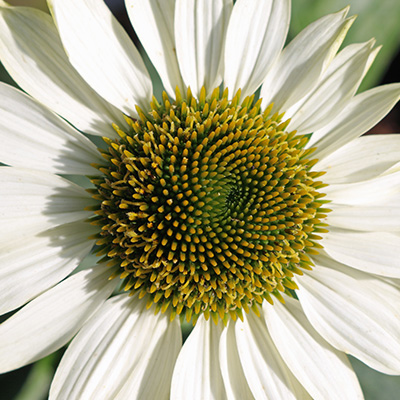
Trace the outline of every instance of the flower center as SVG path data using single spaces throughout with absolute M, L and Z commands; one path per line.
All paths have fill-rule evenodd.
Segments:
M 106 255 L 112 265 L 119 265 L 118 275 L 125 280 L 123 289 L 149 296 L 149 306 L 154 302 L 162 313 L 170 309 L 172 319 L 179 313 L 195 321 L 201 313 L 215 320 L 240 317 L 252 307 L 256 313 L 264 299 L 272 303 L 271 294 L 281 299 L 280 293 L 298 288 L 291 277 L 311 268 L 310 253 L 315 255 L 319 237 L 315 233 L 324 231 L 321 221 L 327 210 L 322 208 L 324 194 L 318 191 L 325 184 L 314 180 L 323 173 L 309 171 L 316 161 L 307 159 L 312 150 L 304 148 L 308 138 L 284 131 L 289 121 L 281 122 L 282 115 L 270 115 L 271 106 L 262 113 L 260 109 L 261 100 L 254 103 L 252 95 L 240 102 L 240 92 L 229 102 L 227 90 L 221 95 L 217 88 L 208 99 L 204 89 L 197 101 L 189 90 L 184 100 L 178 90 L 174 103 L 164 93 L 162 105 L 153 99 L 150 112 L 146 114 L 138 108 L 139 120 L 128 119 L 131 129 L 126 133 L 115 127 L 120 137 L 117 141 L 105 138 L 109 150 L 100 150 L 108 164 L 96 167 L 104 174 L 91 180 L 96 187 L 93 197 L 100 202 L 91 223 L 102 226 L 97 241 L 99 255 Z

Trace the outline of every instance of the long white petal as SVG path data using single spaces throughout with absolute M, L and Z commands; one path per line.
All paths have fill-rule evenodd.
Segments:
M 352 141 L 343 146 L 324 158 L 316 164 L 315 170 L 326 172 L 323 179 L 327 184 L 352 183 L 370 179 L 376 177 L 400 161 L 400 135 L 396 134 L 380 134 L 363 136 Z
M 174 364 L 181 345 L 181 333 L 178 321 L 170 322 L 168 316 L 161 314 L 154 315 L 154 310 L 146 310 L 146 300 L 124 294 L 112 298 L 103 305 L 83 327 L 71 343 L 61 361 L 54 378 L 50 391 L 50 399 L 69 399 L 97 399 L 101 400 L 116 399 L 168 399 L 171 377 Z
M 313 154 L 314 158 L 322 159 L 346 144 L 357 138 L 374 126 L 390 111 L 400 98 L 400 84 L 389 84 L 374 88 L 357 95 L 349 101 L 343 111 L 338 115 L 326 126 L 315 132 L 306 147 L 316 147 L 317 149 Z
M 104 136 L 115 136 L 115 132 L 111 126 L 112 122 L 123 125 L 123 114 L 101 98 L 82 78 L 72 66 L 65 53 L 56 28 L 51 18 L 48 14 L 32 8 L 16 7 L 2 7 L 0 9 L 0 57 L 7 70 L 20 87 L 49 108 L 70 122 L 79 129 L 87 133 Z M 16 108 L 15 112 L 20 112 Z
M 324 190 L 328 199 L 337 204 L 356 205 L 370 205 L 376 203 L 382 202 L 398 193 L 400 189 L 400 170 L 392 173 L 384 174 L 375 178 L 359 182 L 345 184 L 334 184 L 327 186 Z
M 400 302 L 400 290 L 384 281 L 340 264 L 327 257 L 315 257 L 316 265 L 314 269 L 300 277 L 295 278 L 300 290 L 296 292 L 307 317 L 318 332 L 332 345 L 343 352 L 348 353 L 358 358 L 372 368 L 387 374 L 400 374 L 400 321 L 398 313 Z
M 6 241 L 12 236 L 17 236 L 22 241 L 28 238 L 32 233 L 31 229 L 36 228 L 36 233 L 53 227 L 72 222 L 84 220 L 93 214 L 88 211 L 84 211 L 84 207 L 89 206 L 94 203 L 90 196 L 83 188 L 55 175 L 42 171 L 34 171 L 27 169 L 8 167 L 0 167 L 0 214 L 1 228 L 0 235 L 1 241 Z
M 360 270 L 379 275 L 396 278 L 400 278 L 400 268 L 398 251 L 400 248 L 400 233 L 374 232 L 360 232 L 331 227 L 329 227 L 329 233 L 325 235 L 321 242 L 327 254 L 338 261 Z
M 274 343 L 282 357 L 292 372 L 315 400 L 346 399 L 350 400 L 363 399 L 363 395 L 356 376 L 347 357 L 341 352 L 330 346 L 313 328 L 305 316 L 297 300 L 285 296 L 285 306 L 278 302 L 273 305 L 265 304 L 263 308 L 266 323 Z
M 241 88 L 243 97 L 254 93 L 262 83 L 272 65 L 282 49 L 285 42 L 290 20 L 290 0 L 283 0 L 279 1 L 267 0 L 262 2 L 239 0 L 235 3 L 228 27 L 225 51 L 225 61 L 224 84 L 229 90 L 232 97 Z
M 222 79 L 223 53 L 226 31 L 232 8 L 232 0 L 177 0 L 175 12 L 175 30 L 176 50 L 180 68 L 185 84 L 190 87 L 194 95 L 198 97 L 202 86 L 204 86 L 208 94 L 222 83 Z
M 236 338 L 235 329 L 235 323 L 231 320 L 228 324 L 227 328 L 222 331 L 220 342 L 219 357 L 221 369 L 221 373 L 223 377 L 227 398 L 234 400 L 241 400 L 243 399 L 250 400 L 254 399 L 246 380 L 240 360 Z
M 289 126 L 291 130 L 297 130 L 299 134 L 307 134 L 323 127 L 344 109 L 348 101 L 353 97 L 361 82 L 366 67 L 370 60 L 370 56 L 373 51 L 374 39 L 366 43 L 349 45 L 338 54 L 333 60 L 329 66 L 316 87 L 303 99 L 299 103 L 295 105 L 296 111 L 292 114 L 289 109 L 286 116 L 292 118 Z
M 363 205 L 344 205 L 332 203 L 329 206 L 332 211 L 328 214 L 326 221 L 330 226 L 359 231 L 367 231 L 400 232 L 400 190 L 395 194 L 387 197 L 382 200 L 375 203 Z
M 51 230 L 35 234 L 22 240 L 19 236 L 12 242 L 0 243 L 0 315 L 19 307 L 60 281 L 73 271 L 81 261 L 90 251 L 94 242 L 87 238 L 95 232 L 92 226 L 85 222 L 78 222 L 56 227 Z
M 4 163 L 18 167 L 27 167 L 54 173 L 69 174 L 94 175 L 97 171 L 89 164 L 102 162 L 102 158 L 93 143 L 55 114 L 22 92 L 4 83 L 0 83 L 0 140 L 2 144 L 0 148 L 0 160 Z
M 220 371 L 219 360 L 219 348 L 220 336 L 223 328 L 221 322 L 216 326 L 212 320 L 205 321 L 204 317 L 200 317 L 195 327 L 184 344 L 176 362 L 172 380 L 171 399 L 178 400 L 182 400 L 190 398 L 192 400 L 222 400 L 226 399 L 226 395 L 222 376 Z
M 309 25 L 295 37 L 283 51 L 269 72 L 262 86 L 260 96 L 263 100 L 263 108 L 274 102 L 274 109 L 284 112 L 315 87 L 323 73 L 333 59 L 354 19 L 352 18 L 345 20 L 348 10 L 347 8 L 339 12 L 323 17 Z
M 135 105 L 148 109 L 152 94 L 152 87 L 150 78 L 139 53 L 122 27 L 113 16 L 108 8 L 102 0 L 49 0 L 49 7 L 58 28 L 60 36 L 71 63 L 91 87 L 106 100 L 127 114 L 136 115 Z
M 263 318 L 258 317 L 253 314 L 246 314 L 244 322 L 237 320 L 235 327 L 236 338 L 241 362 L 246 379 L 255 399 L 283 399 L 288 400 L 307 399 L 311 398 L 293 375 L 279 353 L 273 342 Z
M 7 320 L 0 325 L 0 372 L 3 373 L 33 362 L 55 351 L 64 345 L 73 337 L 83 324 L 102 304 L 112 292 L 116 285 L 117 281 L 107 281 L 110 274 L 110 268 L 103 265 L 98 265 L 89 269 L 76 274 L 39 296 Z
M 126 8 L 132 24 L 145 50 L 160 76 L 166 90 L 170 96 L 174 97 L 176 85 L 183 91 L 184 88 L 176 55 L 176 49 L 174 29 L 175 0 L 125 0 Z
M 145 354 L 141 356 L 141 360 L 131 372 L 126 382 L 114 400 L 124 400 L 128 398 L 135 398 L 139 400 L 144 398 L 155 399 L 163 399 L 168 400 L 170 395 L 172 375 L 175 363 L 182 346 L 181 328 L 178 319 L 172 322 L 165 316 L 161 316 L 154 322 L 155 317 L 151 316 L 149 323 L 154 330 L 155 334 L 151 339 L 152 345 L 147 345 L 147 350 Z M 138 324 L 137 329 L 142 331 L 143 324 Z M 157 385 L 154 384 L 154 376 L 157 376 Z M 135 341 L 134 345 L 136 349 L 137 344 Z M 143 335 L 149 335 L 145 331 Z

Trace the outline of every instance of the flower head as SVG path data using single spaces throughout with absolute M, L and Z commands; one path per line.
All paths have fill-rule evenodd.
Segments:
M 7 371 L 37 360 L 71 341 L 54 378 L 49 399 L 172 398 L 225 399 L 362 398 L 362 393 L 345 353 L 349 353 L 383 373 L 400 374 L 399 306 L 400 291 L 396 249 L 400 246 L 398 197 L 400 192 L 400 139 L 396 135 L 360 137 L 387 113 L 400 97 L 400 85 L 388 85 L 355 95 L 377 52 L 372 41 L 348 46 L 337 52 L 354 18 L 346 18 L 348 8 L 315 21 L 284 48 L 290 16 L 289 0 L 249 1 L 126 0 L 127 10 L 135 31 L 162 80 L 165 91 L 160 99 L 153 96 L 150 77 L 138 51 L 101 0 L 50 0 L 51 16 L 32 9 L 0 5 L 0 58 L 11 75 L 26 94 L 3 83 L 0 87 L 1 161 L 9 165 L 0 168 L 2 239 L 0 295 L 2 314 L 24 306 L 0 326 L 0 371 Z M 89 268 L 75 269 L 90 252 L 102 257 Z M 185 320 L 194 324 L 193 332 L 182 346 L 181 323 Z M 72 182 L 74 175 L 87 176 L 80 187 Z
M 315 231 L 321 231 L 323 194 L 317 191 L 324 185 L 315 179 L 321 174 L 310 170 L 314 162 L 306 157 L 312 152 L 303 148 L 308 139 L 284 131 L 289 122 L 281 122 L 279 115 L 270 116 L 270 107 L 261 113 L 259 101 L 253 106 L 253 96 L 240 102 L 240 92 L 229 102 L 227 89 L 221 97 L 217 88 L 208 99 L 204 87 L 198 100 L 188 91 L 184 101 L 178 90 L 173 104 L 165 95 L 162 106 L 154 99 L 149 116 L 139 109 L 140 120 L 127 120 L 131 127 L 128 134 L 116 128 L 120 136 L 118 140 L 104 139 L 109 147 L 101 153 L 108 163 L 97 166 L 102 175 L 92 178 L 94 198 L 99 201 L 92 223 L 101 227 L 97 251 L 111 260 L 109 264 L 121 266 L 116 274 L 126 279 L 125 290 L 140 291 L 139 298 L 149 294 L 148 304 L 156 303 L 164 312 L 172 308 L 171 318 L 183 313 L 189 321 L 204 313 L 208 320 L 210 313 L 216 320 L 242 316 L 242 309 L 256 308 L 266 299 L 272 303 L 270 293 L 280 297 L 279 292 L 298 288 L 292 279 L 294 273 L 301 273 L 300 268 L 310 269 L 312 264 L 307 254 L 315 254 Z

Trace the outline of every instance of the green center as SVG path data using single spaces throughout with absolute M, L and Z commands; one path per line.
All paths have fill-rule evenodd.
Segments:
M 199 99 L 195 99 L 189 90 L 184 100 L 178 91 L 174 103 L 164 93 L 162 105 L 153 99 L 150 112 L 146 114 L 138 108 L 140 120 L 128 119 L 131 129 L 126 133 L 115 127 L 120 137 L 117 141 L 105 138 L 109 150 L 100 150 L 108 163 L 97 167 L 103 175 L 92 180 L 96 187 L 93 197 L 100 202 L 91 223 L 102 226 L 98 238 L 98 254 L 110 259 L 110 265 L 119 265 L 118 275 L 125 280 L 124 288 L 150 298 L 149 305 L 155 302 L 162 313 L 170 309 L 172 318 L 179 314 L 195 321 L 201 313 L 215 320 L 240 317 L 252 307 L 256 313 L 264 299 L 272 303 L 271 294 L 281 299 L 280 291 L 288 293 L 297 287 L 291 277 L 311 268 L 310 253 L 315 255 L 319 237 L 314 233 L 324 231 L 321 221 L 327 210 L 322 208 L 324 194 L 318 191 L 325 184 L 314 180 L 323 173 L 309 171 L 316 161 L 307 159 L 312 150 L 303 149 L 308 139 L 285 130 L 289 122 L 281 122 L 282 115 L 270 115 L 271 106 L 262 113 L 260 109 L 261 100 L 254 103 L 254 95 L 240 102 L 240 92 L 229 102 L 227 90 L 221 95 L 218 88 L 208 97 L 203 89 Z

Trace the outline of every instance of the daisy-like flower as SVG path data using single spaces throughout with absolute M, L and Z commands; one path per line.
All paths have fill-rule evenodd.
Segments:
M 397 252 L 400 247 L 400 135 L 359 137 L 386 115 L 400 97 L 400 84 L 392 84 L 355 94 L 377 53 L 373 40 L 339 49 L 354 19 L 346 17 L 348 9 L 326 16 L 308 26 L 284 48 L 290 17 L 290 0 L 183 0 L 126 0 L 127 13 L 140 40 L 166 88 L 162 100 L 152 96 L 152 81 L 137 50 L 102 0 L 50 0 L 51 16 L 33 9 L 0 5 L 0 58 L 6 68 L 23 91 L 0 84 L 0 160 L 9 166 L 0 167 L 0 274 L 0 313 L 18 310 L 0 326 L 0 371 L 7 372 L 39 359 L 70 343 L 56 371 L 49 399 L 352 399 L 364 397 L 346 354 L 350 354 L 381 373 L 400 374 L 400 271 Z M 98 265 L 76 271 L 78 264 L 92 251 L 100 257 Z M 91 187 L 86 190 L 70 181 L 71 175 L 89 176 Z M 181 322 L 192 321 L 194 329 L 182 345 Z

